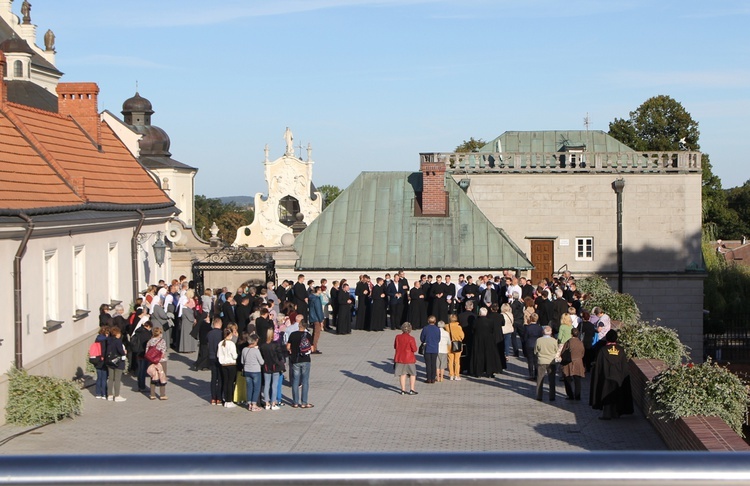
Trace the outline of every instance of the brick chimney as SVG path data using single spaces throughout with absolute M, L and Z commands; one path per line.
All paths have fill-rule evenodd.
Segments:
M 423 178 L 422 184 L 421 207 L 423 216 L 448 216 L 448 195 L 445 186 L 446 167 L 444 163 L 434 162 L 434 154 L 420 154 L 422 178 Z
M 98 97 L 99 89 L 96 83 L 60 83 L 57 85 L 58 101 L 58 113 L 63 116 L 70 116 L 87 134 L 98 148 L 100 147 L 101 133 L 101 125 L 100 116 L 98 110 Z

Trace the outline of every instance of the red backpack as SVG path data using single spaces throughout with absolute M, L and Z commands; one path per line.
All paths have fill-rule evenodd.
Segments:
M 89 355 L 89 362 L 95 366 L 101 367 L 103 365 L 104 359 L 102 347 L 102 341 L 95 341 L 90 345 L 88 353 Z

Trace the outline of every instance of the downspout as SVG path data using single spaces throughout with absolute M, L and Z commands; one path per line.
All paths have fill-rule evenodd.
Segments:
M 23 329 L 22 302 L 21 273 L 21 261 L 34 228 L 34 223 L 30 217 L 23 213 L 16 215 L 27 223 L 26 231 L 15 255 L 13 268 L 14 282 L 14 322 L 15 344 L 15 366 L 19 371 L 23 366 L 23 349 L 22 345 Z
M 616 213 L 617 211 L 617 260 L 618 282 L 618 292 L 623 293 L 623 224 L 622 211 L 623 213 L 622 195 L 625 184 L 624 179 L 620 178 L 613 181 L 612 186 L 613 190 L 616 192 L 617 204 Z
M 138 244 L 137 239 L 146 217 L 144 212 L 140 209 L 136 209 L 136 212 L 140 215 L 140 219 L 134 231 L 131 241 L 132 274 L 133 282 L 133 303 L 139 294 L 138 263 Z

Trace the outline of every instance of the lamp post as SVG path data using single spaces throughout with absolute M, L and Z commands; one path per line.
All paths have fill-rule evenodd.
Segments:
M 167 245 L 163 242 L 161 231 L 158 231 L 155 243 L 152 246 L 153 251 L 155 260 L 159 267 L 160 267 L 164 264 Z
M 612 187 L 616 194 L 617 200 L 617 206 L 616 210 L 617 214 L 617 257 L 618 279 L 618 292 L 623 293 L 623 260 L 622 237 L 622 194 L 624 189 L 625 183 L 624 179 L 620 178 L 612 182 Z

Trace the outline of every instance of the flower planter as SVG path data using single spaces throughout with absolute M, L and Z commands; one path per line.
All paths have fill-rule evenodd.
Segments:
M 651 403 L 645 389 L 647 382 L 651 381 L 656 375 L 667 367 L 662 361 L 651 359 L 632 359 L 629 363 L 633 396 L 635 403 L 639 407 L 670 450 L 723 451 L 750 451 L 750 446 L 719 417 L 694 416 L 671 420 L 657 417 L 651 413 Z

